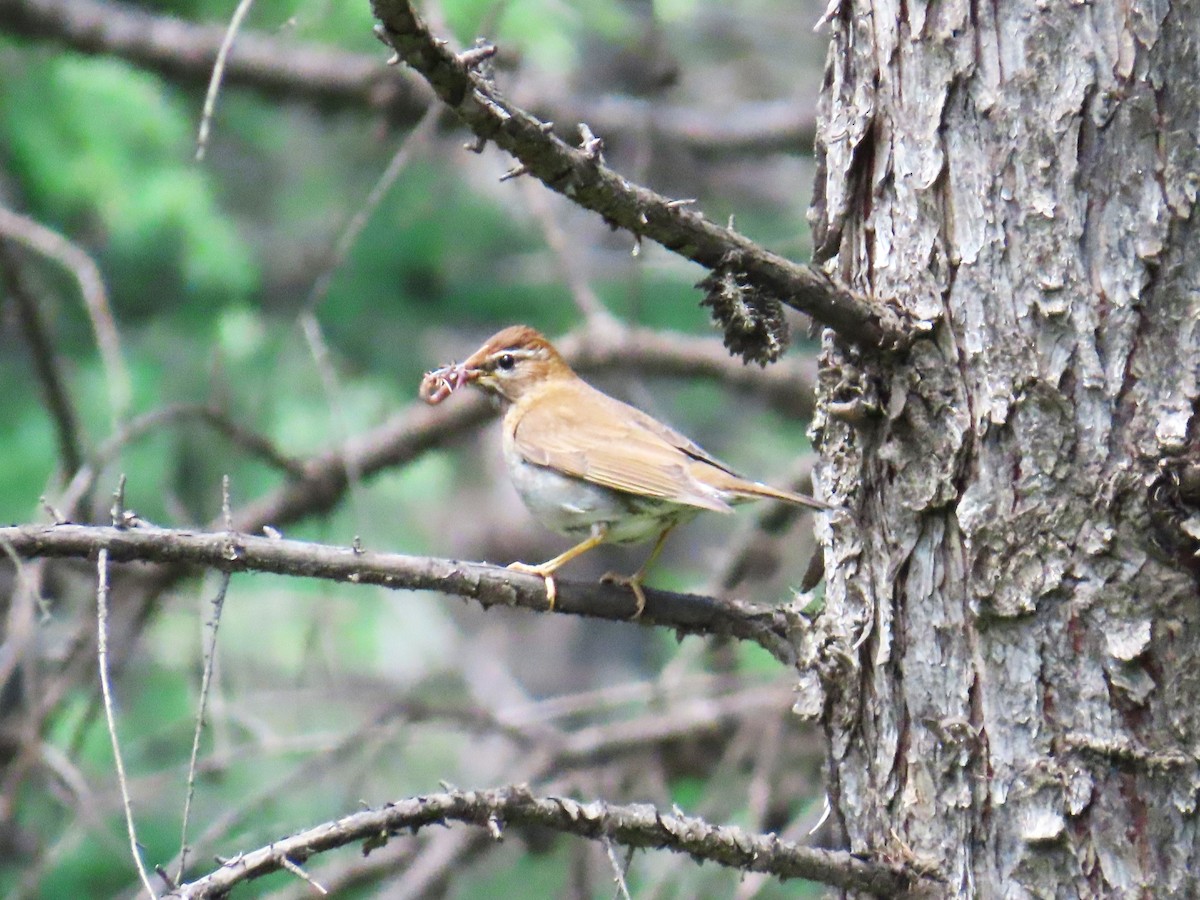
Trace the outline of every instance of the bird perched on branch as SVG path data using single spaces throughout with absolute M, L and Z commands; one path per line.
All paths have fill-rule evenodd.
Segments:
M 551 610 L 557 594 L 553 575 L 561 566 L 603 543 L 634 543 L 658 538 L 647 562 L 632 576 L 605 575 L 604 580 L 629 586 L 636 600 L 635 619 L 644 609 L 643 579 L 672 529 L 704 510 L 729 513 L 735 503 L 766 498 L 819 510 L 832 508 L 815 499 L 742 478 L 690 440 L 645 413 L 598 390 L 580 378 L 540 332 L 519 324 L 493 335 L 462 364 L 452 364 L 425 374 L 419 394 L 429 404 L 438 404 L 467 383 L 500 398 L 507 406 L 503 421 L 503 452 L 514 486 L 533 515 L 551 529 L 580 539 L 579 543 L 539 566 L 516 562 L 508 568 L 543 577 Z

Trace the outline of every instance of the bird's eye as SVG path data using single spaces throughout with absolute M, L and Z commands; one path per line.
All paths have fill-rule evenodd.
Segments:
M 499 357 L 497 361 L 498 367 L 505 370 L 511 370 L 515 364 L 515 359 L 513 355 L 506 353 Z

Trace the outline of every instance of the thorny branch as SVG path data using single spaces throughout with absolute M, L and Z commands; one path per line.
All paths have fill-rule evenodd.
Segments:
M 712 825 L 701 819 L 675 814 L 663 814 L 650 805 L 614 805 L 601 802 L 582 803 L 565 797 L 535 797 L 527 787 L 516 786 L 484 791 L 454 791 L 412 798 L 344 817 L 233 858 L 208 876 L 178 888 L 171 896 L 190 899 L 223 896 L 237 884 L 281 869 L 285 861 L 302 862 L 319 852 L 363 841 L 364 853 L 384 845 L 392 834 L 452 820 L 487 827 L 502 836 L 504 826 L 533 824 L 596 840 L 607 839 L 631 848 L 663 848 L 743 871 L 766 872 L 782 878 L 803 878 L 843 889 L 893 897 L 910 888 L 921 875 L 898 867 L 866 861 L 847 852 L 808 848 L 778 839 L 775 835 L 752 835 L 736 827 Z
M 22 558 L 58 557 L 93 558 L 103 549 L 112 562 L 140 561 L 209 568 L 224 572 L 256 571 L 410 590 L 434 590 L 475 600 L 486 608 L 499 605 L 543 611 L 548 607 L 543 579 L 484 564 L 378 552 L 230 532 L 194 532 L 146 526 L 127 528 L 63 524 L 0 527 L 0 543 Z M 783 609 L 745 602 L 647 589 L 645 610 L 638 623 L 672 628 L 681 634 L 725 635 L 758 643 L 787 665 L 795 664 L 795 654 L 790 634 L 804 622 Z M 572 581 L 558 581 L 557 612 L 620 621 L 632 618 L 636 602 L 628 590 L 618 585 Z
M 764 250 L 746 237 L 709 221 L 701 214 L 622 178 L 604 165 L 594 138 L 575 148 L 552 133 L 552 126 L 506 100 L 478 69 L 490 48 L 478 48 L 456 55 L 445 42 L 434 37 L 408 0 L 371 0 L 381 36 L 396 52 L 396 56 L 424 76 L 438 95 L 481 140 L 491 140 L 519 160 L 518 172 L 531 174 L 580 205 L 599 213 L 608 223 L 653 240 L 713 271 L 735 272 L 784 303 L 813 317 L 847 340 L 869 349 L 903 347 L 910 338 L 898 312 L 870 302 L 812 267 L 801 265 Z

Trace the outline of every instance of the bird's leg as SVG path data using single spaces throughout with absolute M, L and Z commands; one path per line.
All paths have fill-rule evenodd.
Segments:
M 629 587 L 635 596 L 636 609 L 630 620 L 636 620 L 642 615 L 646 602 L 645 594 L 641 586 L 646 573 L 662 552 L 666 539 L 675 527 L 675 522 L 665 528 L 660 534 L 650 555 L 637 572 L 630 576 L 624 576 L 610 572 L 601 577 L 601 582 L 619 584 Z
M 553 573 L 567 563 L 601 544 L 607 536 L 608 530 L 607 525 L 598 525 L 593 528 L 592 534 L 586 539 L 546 562 L 538 565 L 531 565 L 519 562 L 513 562 L 506 567 L 511 570 L 542 577 L 545 582 L 549 612 L 554 610 L 557 593 Z

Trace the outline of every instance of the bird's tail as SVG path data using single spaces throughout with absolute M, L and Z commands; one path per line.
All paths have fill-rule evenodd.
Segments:
M 739 483 L 732 491 L 743 496 L 754 498 L 769 498 L 816 510 L 831 510 L 835 507 L 811 497 L 801 494 L 775 488 L 757 482 L 743 481 L 739 479 Z

